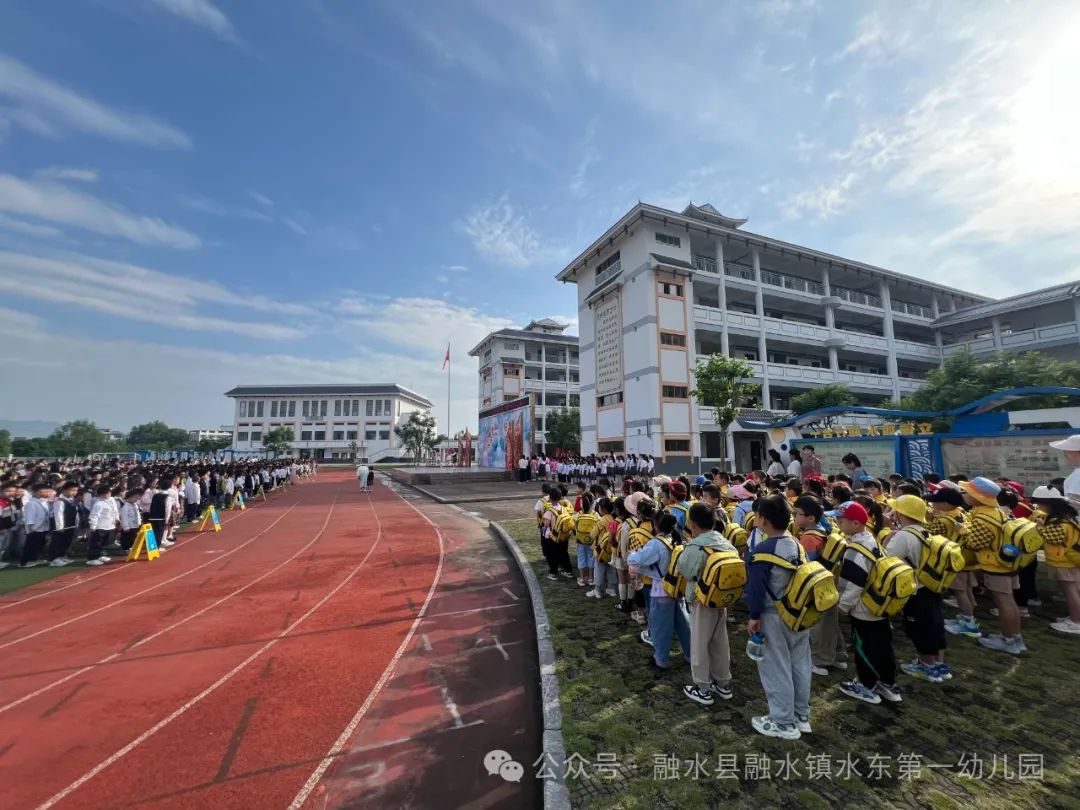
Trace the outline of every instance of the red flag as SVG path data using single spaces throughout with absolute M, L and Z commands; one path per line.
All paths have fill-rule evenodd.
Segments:
M 444 358 L 441 370 L 445 369 L 450 362 L 450 345 L 448 342 L 448 346 Z

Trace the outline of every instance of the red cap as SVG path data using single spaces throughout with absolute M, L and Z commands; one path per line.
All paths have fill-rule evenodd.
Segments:
M 1007 480 L 1005 482 L 1005 486 L 1015 492 L 1018 496 L 1023 497 L 1025 493 L 1024 492 L 1024 488 L 1022 484 L 1015 481 Z
M 687 495 L 687 490 L 685 485 L 680 481 L 675 481 L 670 484 L 670 495 L 677 500 L 683 500 Z
M 842 504 L 836 511 L 836 517 L 853 520 L 858 523 L 865 524 L 869 523 L 869 515 L 867 511 L 860 503 L 849 501 Z

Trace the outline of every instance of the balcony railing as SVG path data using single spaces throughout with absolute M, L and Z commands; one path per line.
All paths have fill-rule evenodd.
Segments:
M 878 308 L 882 308 L 882 299 L 878 296 L 864 293 L 840 287 L 831 287 L 832 294 L 851 303 Z
M 1021 350 L 1036 348 L 1041 345 L 1058 343 L 1063 340 L 1076 341 L 1080 328 L 1075 321 L 1066 323 L 1043 326 L 1027 330 L 1020 330 L 1001 335 L 1001 349 Z M 967 347 L 974 353 L 992 352 L 997 348 L 992 337 L 970 339 L 942 347 L 943 356 L 951 356 Z
M 621 269 L 621 260 L 614 263 L 595 276 L 595 286 L 598 287 L 607 280 L 618 273 Z
M 696 255 L 692 257 L 692 264 L 695 270 L 716 274 L 718 272 L 716 259 L 709 257 Z
M 928 319 L 933 318 L 932 311 L 929 307 L 916 304 L 893 300 L 891 303 L 891 309 L 895 312 L 903 313 L 917 317 Z
M 815 295 L 824 295 L 824 286 L 820 283 L 798 277 L 763 270 L 761 273 L 762 281 L 765 284 Z

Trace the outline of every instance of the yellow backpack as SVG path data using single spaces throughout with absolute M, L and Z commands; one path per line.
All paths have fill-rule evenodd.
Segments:
M 607 521 L 600 517 L 594 529 L 594 540 L 593 545 L 595 558 L 600 562 L 605 563 L 610 563 L 613 553 L 612 533 L 609 530 Z
M 857 543 L 850 543 L 849 548 L 871 559 L 871 565 L 861 597 L 862 605 L 875 617 L 891 617 L 900 613 L 910 597 L 917 591 L 918 578 L 914 569 L 900 558 L 887 555 L 879 548 L 872 552 Z
M 753 512 L 748 512 L 743 521 L 742 527 L 748 534 L 754 528 L 756 520 L 756 514 Z
M 628 536 L 628 552 L 632 553 L 640 550 L 654 537 L 653 530 L 651 521 L 647 521 L 634 525 L 631 529 Z
M 1080 567 L 1080 525 L 1075 518 L 1063 522 L 1062 526 L 1065 543 L 1049 543 L 1044 541 L 1044 547 L 1047 563 L 1059 567 Z M 1054 523 L 1044 528 L 1051 528 L 1059 524 Z
M 831 532 L 827 535 L 819 529 L 812 529 L 804 534 L 812 534 L 823 538 L 823 542 L 816 559 L 831 573 L 835 573 L 839 569 L 843 554 L 847 547 L 847 542 L 843 534 L 838 531 Z
M 747 583 L 747 568 L 737 551 L 713 550 L 708 553 L 703 566 L 701 575 L 696 584 L 695 596 L 696 600 L 707 607 L 720 609 L 732 606 L 740 599 Z
M 671 553 L 668 566 L 662 582 L 662 586 L 666 594 L 673 599 L 679 599 L 685 595 L 687 582 L 684 576 L 679 573 L 677 567 L 677 562 L 684 549 L 684 544 L 674 545 L 671 541 L 661 536 L 660 539 Z
M 739 550 L 745 549 L 748 540 L 749 534 L 744 528 L 733 522 L 728 522 L 723 529 L 723 534 L 726 539 Z
M 582 512 L 577 515 L 575 523 L 575 528 L 577 543 L 585 545 L 591 545 L 593 530 L 599 521 L 599 517 L 596 513 L 590 512 Z
M 978 566 L 988 573 L 1015 573 L 1031 562 L 1042 545 L 1042 538 L 1036 523 L 1026 518 L 1014 518 L 1006 520 L 998 511 L 995 518 L 986 514 L 977 514 L 974 519 L 991 524 L 997 530 L 995 542 L 991 547 L 975 551 L 975 556 Z M 1015 549 L 1015 556 L 1009 553 L 1008 545 Z
M 568 543 L 575 531 L 575 520 L 572 511 L 562 510 L 558 516 L 555 522 L 552 540 L 557 543 L 562 544 Z
M 760 553 L 753 555 L 753 562 L 768 562 L 793 572 L 787 588 L 783 595 L 778 597 L 769 591 L 769 595 L 773 600 L 779 616 L 788 628 L 795 631 L 806 630 L 818 623 L 823 613 L 839 603 L 839 595 L 833 575 L 818 561 L 808 561 L 805 551 L 796 541 L 798 548 L 798 561 L 794 562 L 773 554 Z
M 1005 522 L 1002 533 L 1003 543 L 1013 545 L 1019 550 L 1020 554 L 1016 561 L 1015 570 L 1019 571 L 1024 568 L 1034 560 L 1038 551 L 1043 548 L 1043 540 L 1037 524 L 1028 518 L 1013 518 Z
M 924 527 L 909 526 L 906 530 L 918 537 L 922 543 L 917 574 L 919 584 L 936 593 L 942 593 L 949 589 L 957 574 L 963 571 L 965 566 L 964 556 L 960 544 L 939 534 L 930 535 Z

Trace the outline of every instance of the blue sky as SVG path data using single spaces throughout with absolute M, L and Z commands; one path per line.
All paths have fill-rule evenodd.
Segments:
M 689 0 L 674 4 L 485 1 L 352 3 L 317 0 L 264 4 L 211 0 L 95 0 L 77 5 L 7 0 L 0 43 L 0 417 L 60 420 L 86 416 L 115 428 L 157 417 L 191 428 L 228 421 L 231 412 L 220 392 L 240 383 L 395 380 L 424 392 L 445 413 L 445 379 L 438 371 L 447 340 L 454 344 L 454 428 L 476 423 L 476 365 L 464 354 L 486 331 L 544 315 L 573 321 L 575 295 L 552 279 L 557 271 L 638 200 L 680 209 L 689 201 L 708 202 L 759 232 L 991 295 L 1006 295 L 1079 277 L 1080 158 L 1072 145 L 1080 115 L 1069 89 L 1080 85 L 1080 11 L 1073 2 L 1040 2 L 1038 16 L 1019 4 Z

